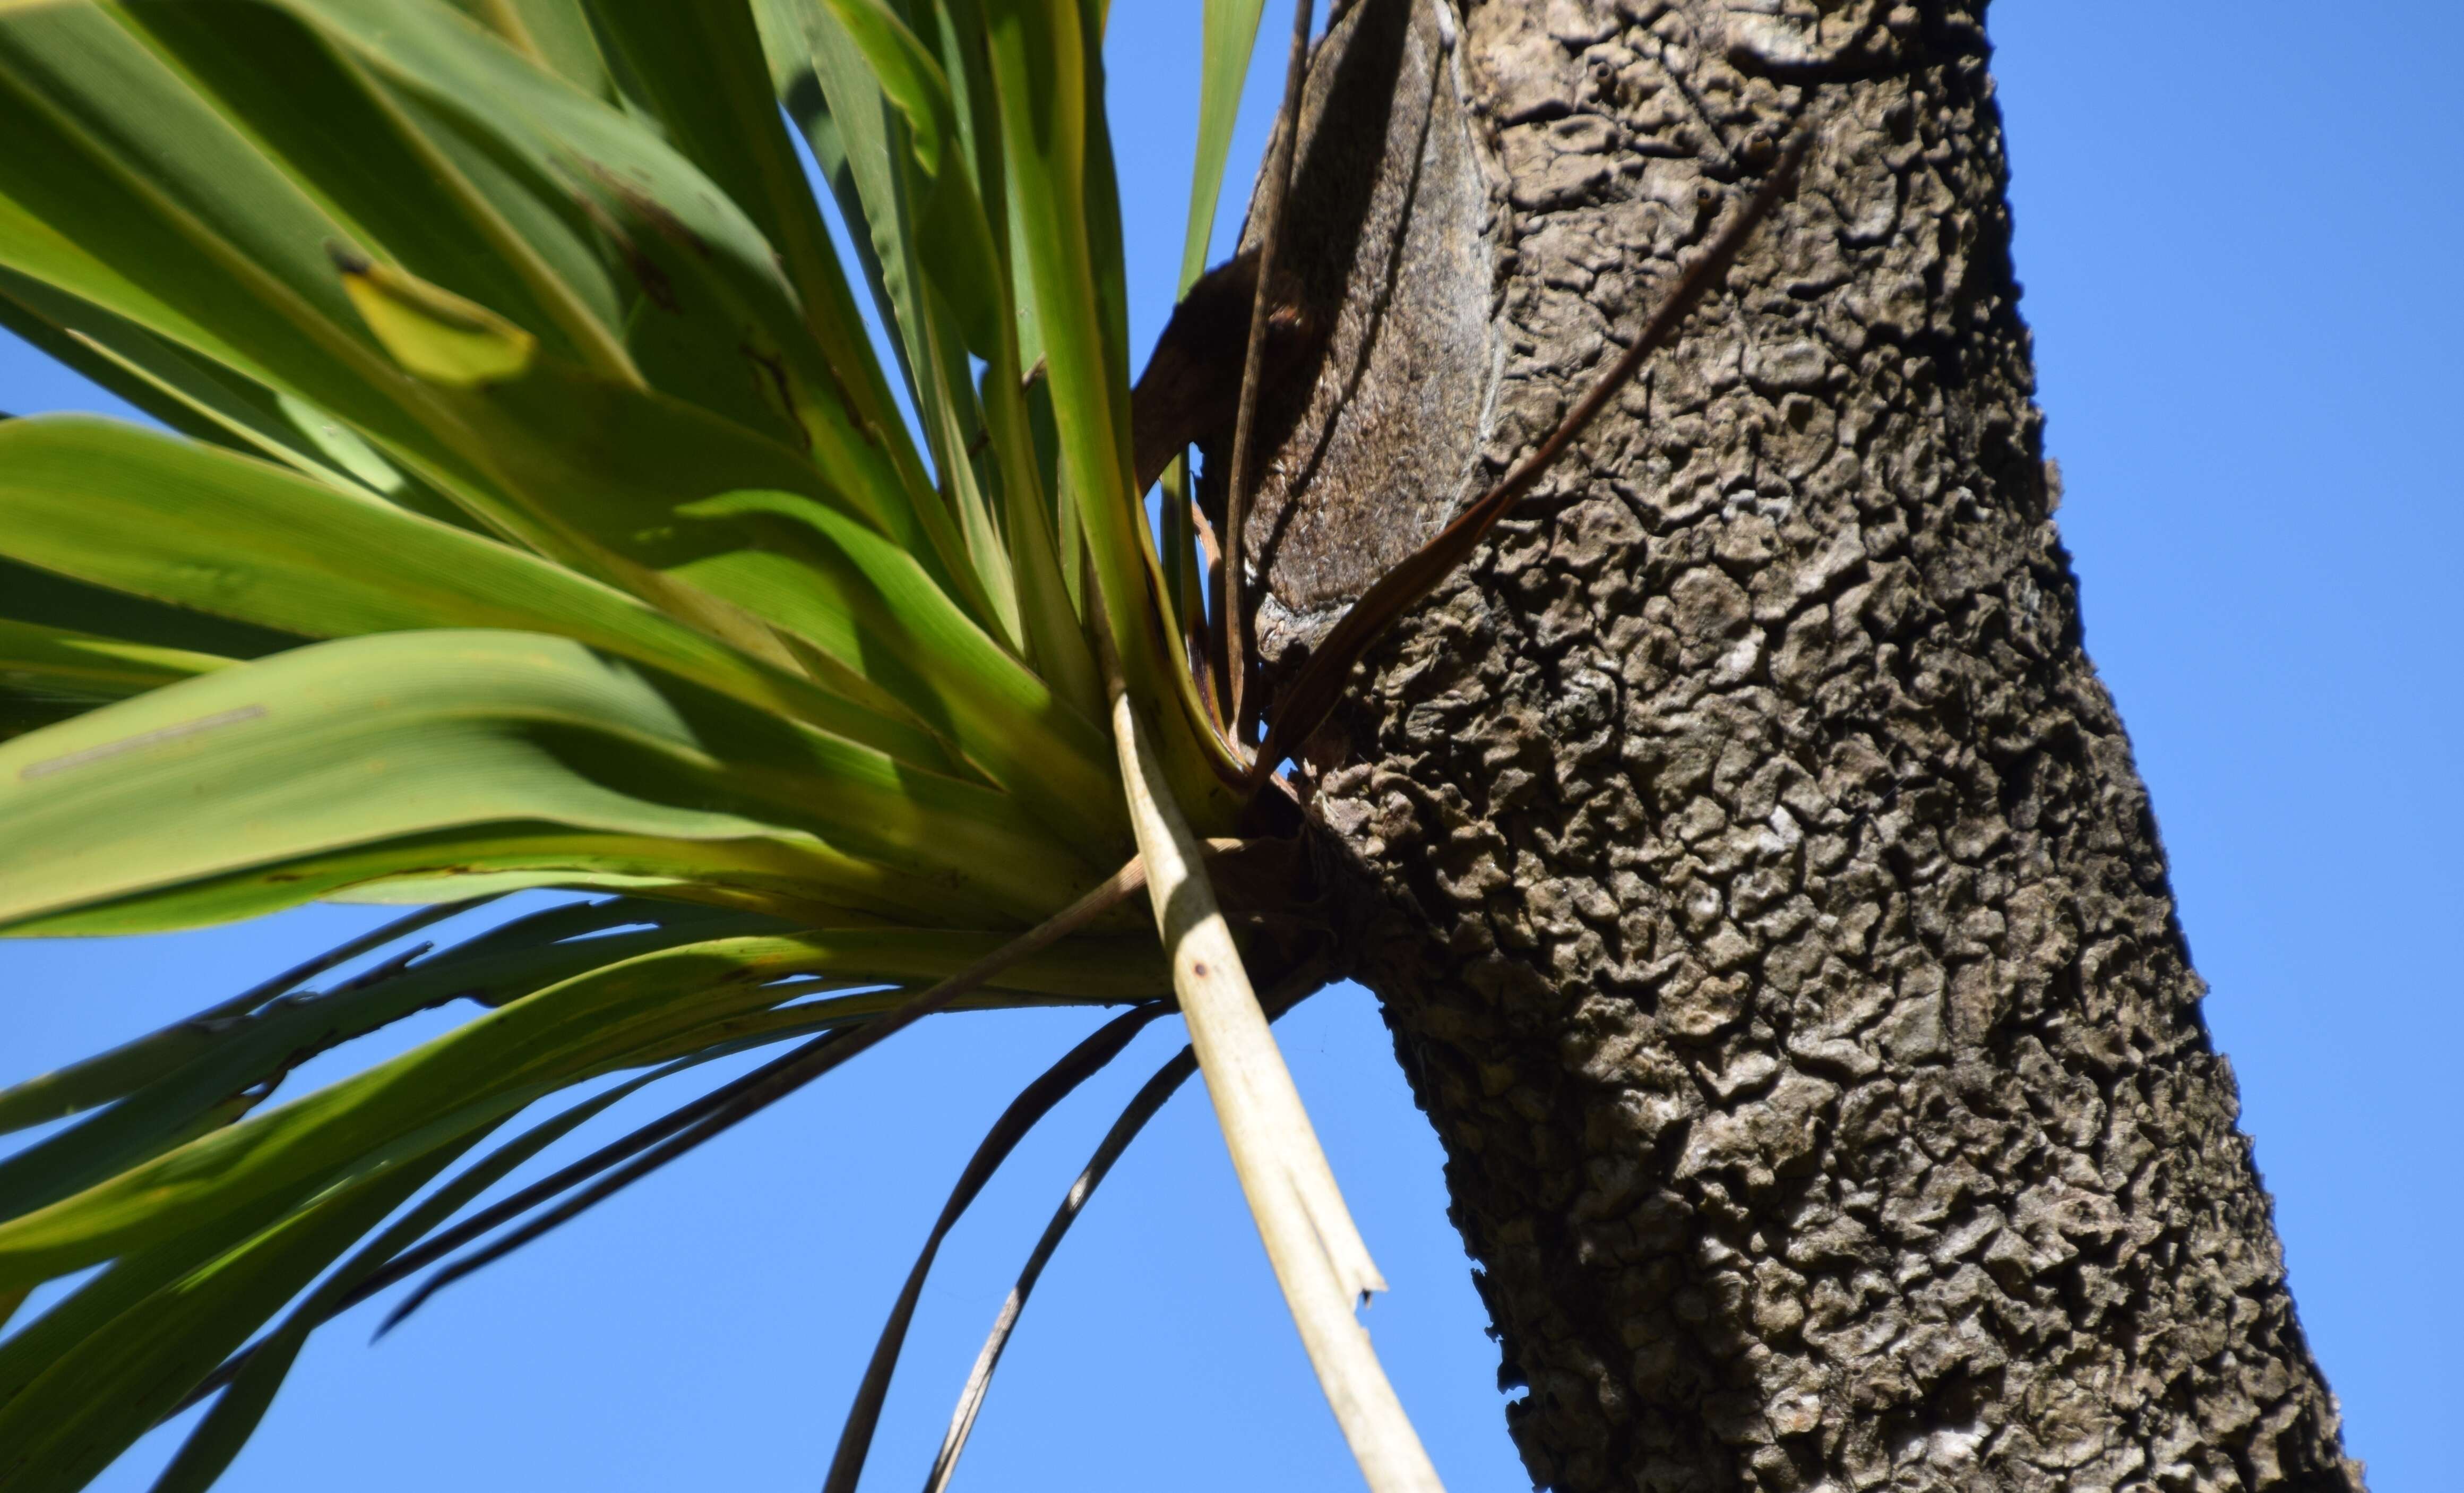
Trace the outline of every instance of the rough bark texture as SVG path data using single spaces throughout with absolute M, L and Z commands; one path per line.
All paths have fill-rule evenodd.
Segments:
M 1346 50 L 1398 100 L 1297 206 L 1296 241 L 1346 278 L 1344 323 L 1314 383 L 1286 393 L 1255 561 L 1272 592 L 1268 652 L 1287 669 L 1324 615 L 1544 435 L 1800 118 L 1824 122 L 1801 186 L 1683 333 L 1463 574 L 1378 650 L 1310 757 L 1305 788 L 1353 909 L 1351 946 L 1447 1151 L 1450 1190 L 1503 1345 L 1509 1422 L 1536 1482 L 1561 1489 L 2355 1488 L 2332 1401 L 2303 1343 L 2226 1061 L 2210 1045 L 2152 816 L 2120 723 L 2084 653 L 2008 253 L 2002 145 L 1978 11 L 1959 4 L 1552 0 L 1441 10 L 1447 0 L 1357 0 L 1316 62 L 1317 108 Z M 1410 247 L 1409 214 L 1361 206 L 1437 202 L 1455 239 Z

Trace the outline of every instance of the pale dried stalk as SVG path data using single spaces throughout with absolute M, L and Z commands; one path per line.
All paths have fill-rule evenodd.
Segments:
M 1306 1349 L 1354 1458 L 1375 1493 L 1443 1493 L 1441 1484 L 1353 1311 L 1362 1294 L 1386 1288 L 1343 1200 L 1246 975 L 1199 858 L 1200 850 L 1166 783 L 1142 723 L 1126 694 L 1115 693 L 1112 719 L 1131 814 L 1183 1016 L 1235 1169 Z

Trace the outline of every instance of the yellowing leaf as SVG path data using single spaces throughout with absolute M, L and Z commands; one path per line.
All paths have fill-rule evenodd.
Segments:
M 537 351 L 537 338 L 491 310 L 401 271 L 371 261 L 338 246 L 331 251 L 351 301 L 387 352 L 407 371 L 425 381 L 455 389 L 470 389 L 520 376 L 528 369 Z

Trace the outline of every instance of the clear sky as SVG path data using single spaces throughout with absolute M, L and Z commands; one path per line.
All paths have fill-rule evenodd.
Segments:
M 2448 8 L 2411 0 L 2355 0 L 2323 13 L 2284 0 L 2001 0 L 1991 20 L 2013 167 L 2017 251 L 2091 651 L 2118 700 L 2153 794 L 2217 1042 L 2233 1059 L 2306 1326 L 2380 1493 L 2452 1486 L 2464 1168 L 2453 1136 L 2464 1024 L 2455 957 L 2464 890 L 2457 612 L 2464 495 L 2455 457 L 2464 324 L 2453 276 L 2464 230 L 2452 103 L 2464 48 Z M 803 1488 L 817 1484 L 872 1336 L 957 1168 L 1009 1095 L 1093 1023 L 1083 1014 L 938 1018 L 437 1301 L 373 1348 L 366 1307 L 320 1335 L 224 1487 L 252 1490 Z M 1092 1205 L 1031 1304 L 958 1477 L 979 1488 L 1349 1489 L 1358 1485 L 1293 1339 L 1200 1094 L 1191 1087 L 1151 1127 Z M 1406 1093 L 1371 998 L 1349 988 L 1320 995 L 1283 1023 L 1283 1041 L 1369 1240 L 1396 1289 L 1366 1319 L 1406 1403 L 1456 1493 L 1526 1485 L 1504 1434 L 1492 1346 L 1445 1213 L 1437 1146 Z M 21 1077 L 182 1015 L 373 921 L 339 907 L 199 933 L 107 943 L 0 943 L 0 1082 Z M 877 1440 L 869 1487 L 919 1485 L 957 1388 L 1025 1248 L 1120 1102 L 1178 1042 L 1164 1022 L 1024 1145 L 945 1250 Z M 1194 0 L 1117 0 L 1111 72 L 1140 356 L 1170 307 L 1196 96 Z M 106 403 L 20 346 L 0 342 L 0 408 L 21 413 Z M 177 1431 L 143 1442 L 99 1485 L 143 1489 Z M 1278 77 L 1288 10 L 1270 4 L 1258 82 Z M 1254 90 L 1233 173 L 1244 183 L 1270 89 Z M 638 1099 L 606 1131 L 654 1112 Z

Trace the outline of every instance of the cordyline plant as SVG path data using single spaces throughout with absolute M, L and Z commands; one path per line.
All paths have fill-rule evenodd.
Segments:
M 162 0 L 120 6 L 0 1 L 0 322 L 180 434 L 72 416 L 0 423 L 0 924 L 16 935 L 109 934 L 195 926 L 337 897 L 425 908 L 164 1031 L 0 1093 L 0 1129 L 76 1119 L 0 1163 L 0 1321 L 44 1281 L 105 1267 L 0 1344 L 0 1483 L 27 1491 L 78 1486 L 165 1415 L 211 1402 L 157 1486 L 202 1489 L 230 1463 L 315 1326 L 398 1281 L 427 1275 L 397 1313 L 933 1011 L 1061 1003 L 1130 1005 L 1019 1098 L 963 1175 L 883 1334 L 829 1476 L 851 1489 L 935 1245 L 1026 1126 L 1169 1008 L 1187 1018 L 1192 1046 L 1138 1096 L 1054 1220 L 978 1365 L 933 1476 L 946 1482 L 1019 1304 L 1093 1180 L 1196 1065 L 1309 1352 L 1363 1472 L 1380 1489 L 1437 1485 L 1352 1309 L 1378 1281 L 1279 1058 L 1207 865 L 1259 828 L 1274 768 L 1324 713 L 1367 639 L 1461 559 L 1715 274 L 1788 173 L 1774 170 L 1560 436 L 1361 604 L 1271 712 L 1249 687 L 1241 583 L 1175 475 L 1154 525 L 1140 496 L 1181 455 L 1183 389 L 1131 385 L 1117 199 L 1101 101 L 1101 0 Z M 782 1056 L 506 1198 L 475 1207 L 499 1179 L 630 1092 L 711 1059 L 803 1038 Z M 1260 0 L 1211 0 L 1183 285 L 1198 279 Z M 1271 153 L 1254 253 L 1226 273 L 1241 403 L 1224 524 L 1239 534 L 1289 127 Z M 484 1009 L 451 1033 L 300 1098 L 265 1103 L 305 1058 L 462 997 Z M 487 900 L 536 887 L 596 894 L 316 992 L 306 982 Z M 800 128 L 856 245 L 843 263 L 790 132 Z M 896 359 L 886 368 L 858 309 L 869 296 Z

